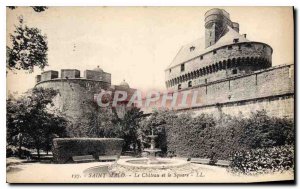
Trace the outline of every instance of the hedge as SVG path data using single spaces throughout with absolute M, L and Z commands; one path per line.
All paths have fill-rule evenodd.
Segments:
M 74 156 L 93 155 L 94 158 L 97 159 L 102 155 L 116 155 L 120 156 L 122 149 L 123 143 L 123 139 L 115 138 L 57 138 L 53 140 L 53 150 L 52 148 L 53 156 L 53 161 L 57 163 L 63 163 L 72 162 L 72 157 Z
M 271 172 L 276 172 L 281 171 L 290 170 L 294 168 L 294 150 L 293 146 L 288 145 L 284 146 L 270 148 L 254 149 L 248 151 L 244 151 L 236 152 L 233 156 L 232 161 L 230 165 L 230 171 L 236 173 L 240 173 L 249 175 L 266 173 Z
M 159 148 L 165 148 L 167 153 L 182 157 L 191 157 L 208 158 L 222 160 L 230 160 L 235 152 L 243 150 L 248 150 L 260 148 L 268 148 L 277 146 L 290 145 L 294 145 L 294 124 L 293 120 L 268 116 L 265 111 L 259 111 L 246 118 L 242 116 L 236 117 L 225 115 L 223 115 L 221 120 L 215 119 L 212 115 L 204 114 L 195 116 L 190 113 L 185 113 L 177 114 L 171 111 L 154 112 L 150 117 L 143 122 L 146 131 L 151 129 L 146 127 L 146 125 L 159 125 L 164 128 L 164 133 L 159 133 L 159 136 L 163 134 L 165 135 L 165 140 L 157 140 Z

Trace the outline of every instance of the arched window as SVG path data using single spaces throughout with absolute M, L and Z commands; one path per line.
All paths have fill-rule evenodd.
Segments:
M 192 81 L 189 81 L 188 83 L 188 87 L 192 87 Z

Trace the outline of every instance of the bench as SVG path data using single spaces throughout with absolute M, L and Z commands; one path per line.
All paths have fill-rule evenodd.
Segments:
M 99 161 L 115 161 L 119 158 L 118 157 L 117 155 L 113 155 L 111 156 L 99 156 Z
M 91 155 L 85 155 L 83 156 L 73 156 L 72 158 L 74 162 L 82 162 L 89 161 L 93 161 L 96 159 Z
M 220 166 L 227 167 L 230 165 L 230 161 L 222 160 L 218 160 L 216 163 L 216 165 Z
M 204 164 L 208 165 L 210 163 L 210 159 L 205 159 L 195 158 L 191 158 L 190 162 L 193 163 Z

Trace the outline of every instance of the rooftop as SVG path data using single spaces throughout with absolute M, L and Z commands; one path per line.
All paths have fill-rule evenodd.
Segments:
M 196 40 L 181 47 L 181 48 L 175 57 L 172 62 L 168 67 L 167 69 L 169 69 L 176 66 L 181 64 L 187 61 L 209 52 L 220 47 L 225 46 L 232 44 L 233 44 L 233 39 L 238 39 L 239 43 L 247 42 L 251 42 L 242 35 L 237 32 L 229 26 L 227 26 L 228 31 L 227 32 L 224 36 L 219 39 L 215 44 L 207 48 L 205 48 L 205 42 L 204 38 L 200 38 Z M 190 47 L 194 47 L 192 51 L 191 51 Z

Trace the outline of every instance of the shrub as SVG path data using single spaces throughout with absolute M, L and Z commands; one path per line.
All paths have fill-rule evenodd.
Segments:
M 236 152 L 233 156 L 232 161 L 230 165 L 230 171 L 235 173 L 250 174 L 258 174 L 270 172 L 275 172 L 280 171 L 289 170 L 294 168 L 294 148 L 289 145 L 284 146 L 270 148 L 254 149 L 248 151 L 244 151 Z
M 268 117 L 265 111 L 259 111 L 252 114 L 249 118 L 237 117 L 233 117 L 226 115 L 222 115 L 222 120 L 216 120 L 212 115 L 202 114 L 194 117 L 191 113 L 186 113 L 176 114 L 171 111 L 154 112 L 148 119 L 144 121 L 143 125 L 157 125 L 159 124 L 164 127 L 166 138 L 166 151 L 174 153 L 173 155 L 185 157 L 192 157 L 209 158 L 213 160 L 230 160 L 231 156 L 237 151 L 286 145 L 294 145 L 294 121 L 282 118 Z M 160 140 L 158 146 L 165 146 Z
M 57 138 L 53 140 L 53 150 L 52 148 L 54 162 L 58 163 L 62 163 L 71 162 L 73 156 L 89 155 L 93 155 L 94 158 L 97 159 L 102 155 L 116 155 L 120 156 L 122 149 L 123 143 L 123 139 L 115 138 Z
M 26 158 L 31 156 L 31 151 L 28 149 L 24 147 L 21 147 L 21 151 L 18 147 L 12 145 L 8 145 L 6 148 L 6 156 L 9 157 L 16 157 L 18 156 L 22 158 Z

